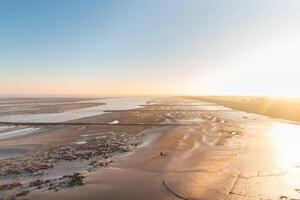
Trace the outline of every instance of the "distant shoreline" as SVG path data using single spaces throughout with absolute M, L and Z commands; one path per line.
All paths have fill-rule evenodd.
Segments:
M 191 96 L 187 98 L 196 99 L 206 101 L 211 103 L 215 103 L 234 109 L 264 115 L 277 118 L 300 122 L 300 99 L 294 98 L 288 98 L 257 96 Z

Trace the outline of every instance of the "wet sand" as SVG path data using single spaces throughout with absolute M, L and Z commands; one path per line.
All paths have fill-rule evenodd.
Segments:
M 62 167 L 64 163 L 70 161 L 58 161 L 53 168 L 44 170 L 47 174 L 36 177 L 24 176 L 23 180 L 34 179 L 40 179 L 45 180 L 54 174 L 58 174 L 62 171 L 66 174 L 78 171 L 84 176 L 82 183 L 73 187 L 61 187 L 56 191 L 43 184 L 39 187 L 28 187 L 29 193 L 17 198 L 36 199 L 160 199 L 257 199 L 300 199 L 300 161 L 299 157 L 300 151 L 297 142 L 300 137 L 300 127 L 287 121 L 282 121 L 255 114 L 225 109 L 217 105 L 207 103 L 196 100 L 169 98 L 157 100 L 157 105 L 147 105 L 133 111 L 125 111 L 113 112 L 78 120 L 70 121 L 76 123 L 84 122 L 95 123 L 102 123 L 102 125 L 70 126 L 50 126 L 44 127 L 46 132 L 3 141 L 0 141 L 0 146 L 36 144 L 40 146 L 30 152 L 46 150 L 56 144 L 68 145 L 90 135 L 90 137 L 97 137 L 104 133 L 109 139 L 111 131 L 117 135 L 131 134 L 138 139 L 137 146 L 127 152 L 113 154 L 109 159 L 114 162 L 87 171 L 83 160 L 74 160 L 72 165 L 83 166 L 73 170 L 69 171 Z M 88 159 L 101 161 L 100 156 Z M 23 186 L 17 186 L 15 190 L 20 191 Z M 6 178 L 1 181 L 8 182 L 10 178 Z M 117 120 L 118 123 L 108 124 Z M 96 142 L 92 138 L 91 143 Z M 20 176 L 18 181 L 22 182 Z

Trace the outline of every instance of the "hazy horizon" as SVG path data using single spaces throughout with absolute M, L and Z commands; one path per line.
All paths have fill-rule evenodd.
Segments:
M 81 1 L 21 1 L 0 1 L 0 96 L 92 96 L 157 95 L 255 95 L 300 96 L 298 88 L 300 81 L 299 55 L 300 41 L 299 11 L 300 1 L 274 1 L 269 0 L 239 1 L 230 0 L 226 1 L 182 1 L 178 0 L 166 1 L 153 0 L 149 1 Z

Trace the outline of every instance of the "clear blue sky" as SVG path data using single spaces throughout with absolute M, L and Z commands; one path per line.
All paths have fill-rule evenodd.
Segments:
M 237 0 L 218 1 L 212 0 L 109 0 L 105 1 L 81 0 L 0 0 L 0 95 L 40 95 L 44 94 L 59 95 L 155 94 L 267 94 L 294 94 L 300 82 L 295 74 L 299 72 L 300 32 L 300 1 L 253 0 L 249 1 Z M 278 79 L 283 77 L 286 83 L 278 85 Z

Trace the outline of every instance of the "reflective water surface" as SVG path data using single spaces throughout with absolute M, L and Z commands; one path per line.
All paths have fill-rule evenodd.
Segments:
M 67 112 L 59 113 L 37 114 L 28 114 L 10 115 L 6 115 L 0 116 L 0 121 L 11 122 L 61 122 L 89 117 L 103 114 L 103 110 L 111 110 L 128 109 L 132 109 L 139 108 L 141 105 L 146 103 L 151 98 L 113 98 L 111 99 L 103 99 L 87 101 L 81 101 L 84 102 L 92 102 L 105 103 L 104 105 L 91 107 Z
M 278 151 L 278 156 L 279 156 L 281 160 L 283 165 L 287 167 L 293 167 L 300 164 L 300 126 L 292 124 L 282 123 L 276 123 L 271 129 L 275 138 L 275 146 L 277 147 Z

